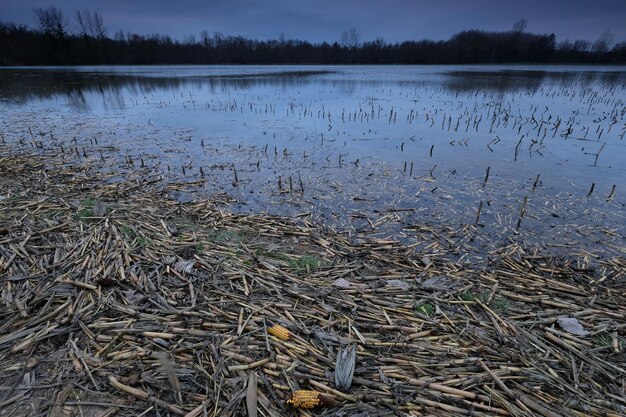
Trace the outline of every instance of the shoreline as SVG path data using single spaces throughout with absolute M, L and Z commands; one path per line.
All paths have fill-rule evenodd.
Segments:
M 618 256 L 624 252 L 623 222 L 625 205 L 619 181 L 595 181 L 572 188 L 581 179 L 571 180 L 571 187 L 555 190 L 550 174 L 521 175 L 515 180 L 493 162 L 486 171 L 460 175 L 445 171 L 432 173 L 437 165 L 412 169 L 412 164 L 397 165 L 387 162 L 360 161 L 321 168 L 322 176 L 315 177 L 315 163 L 300 173 L 296 157 L 284 163 L 271 160 L 258 171 L 262 157 L 277 158 L 276 153 L 253 144 L 247 147 L 217 139 L 212 143 L 201 138 L 178 137 L 169 144 L 163 139 L 154 140 L 155 129 L 132 126 L 138 133 L 131 137 L 119 138 L 114 131 L 91 130 L 89 124 L 102 122 L 91 116 L 72 127 L 66 127 L 74 119 L 64 118 L 57 124 L 46 121 L 39 127 L 24 126 L 6 131 L 0 138 L 0 147 L 15 154 L 63 158 L 65 164 L 87 166 L 92 174 L 109 183 L 121 181 L 126 174 L 164 185 L 189 185 L 172 191 L 170 197 L 186 202 L 207 198 L 220 198 L 234 213 L 290 217 L 316 224 L 348 236 L 351 242 L 360 243 L 373 239 L 392 239 L 420 250 L 431 250 L 429 244 L 437 239 L 436 252 L 448 252 L 450 259 L 472 263 L 489 260 L 484 255 L 514 243 L 522 245 L 526 251 L 542 255 L 567 258 L 571 261 L 594 254 L 590 259 Z M 205 152 L 203 157 L 190 157 L 188 152 Z M 149 137 L 145 147 L 134 138 Z M 19 126 L 22 122 L 16 118 L 10 125 Z
M 303 220 L 299 224 L 277 216 L 233 214 L 224 195 L 184 203 L 170 199 L 170 193 L 193 187 L 193 183 L 165 183 L 131 168 L 112 183 L 93 166 L 57 154 L 20 156 L 0 144 L 0 357 L 3 364 L 0 415 L 27 415 L 34 408 L 41 412 L 103 415 L 155 415 L 155 409 L 179 415 L 246 414 L 246 399 L 253 396 L 259 407 L 269 415 L 295 414 L 285 403 L 294 389 L 313 389 L 331 396 L 338 402 L 329 412 L 356 412 L 459 415 L 512 415 L 530 411 L 537 415 L 621 415 L 626 409 L 619 395 L 626 370 L 626 315 L 623 287 L 626 277 L 625 257 L 607 258 L 591 253 L 571 259 L 533 253 L 516 241 L 493 250 L 484 265 L 462 264 L 441 255 L 385 239 L 356 240 Z M 348 344 L 357 346 L 354 378 L 350 390 L 339 391 L 332 376 L 338 347 Z M 288 329 L 288 341 L 267 332 L 276 323 Z M 254 373 L 258 379 L 256 391 L 250 388 Z M 582 326 L 568 327 L 565 317 Z

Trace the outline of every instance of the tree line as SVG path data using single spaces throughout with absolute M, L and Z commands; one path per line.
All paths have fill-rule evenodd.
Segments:
M 515 23 L 511 31 L 489 32 L 478 30 L 466 30 L 453 35 L 450 39 L 441 41 L 425 40 L 389 43 L 380 38 L 373 41 L 359 42 L 358 33 L 353 29 L 342 33 L 338 42 L 312 43 L 296 39 L 258 40 L 237 36 L 227 36 L 219 32 L 202 31 L 197 38 L 191 34 L 181 41 L 157 34 L 146 36 L 118 31 L 110 37 L 101 14 L 87 10 L 77 11 L 71 18 L 55 7 L 33 9 L 39 25 L 35 28 L 0 21 L 0 65 L 93 65 L 108 64 L 115 65 L 170 64 L 462 64 L 539 63 L 626 64 L 626 42 L 614 43 L 612 35 L 607 31 L 594 43 L 583 40 L 557 42 L 555 34 L 535 34 L 526 32 L 526 23 L 523 19 Z

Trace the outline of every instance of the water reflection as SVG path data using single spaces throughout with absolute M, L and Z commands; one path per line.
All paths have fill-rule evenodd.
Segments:
M 506 93 L 522 90 L 533 92 L 537 91 L 541 86 L 548 85 L 555 87 L 571 87 L 584 88 L 595 83 L 608 87 L 622 86 L 626 85 L 626 73 L 618 71 L 605 71 L 601 72 L 587 71 L 566 71 L 506 70 L 504 71 L 451 71 L 444 74 L 444 86 L 448 91 L 460 93 L 462 92 L 483 91 Z
M 152 77 L 105 73 L 96 73 L 61 70 L 57 71 L 47 70 L 0 70 L 0 100 L 6 103 L 17 104 L 26 104 L 32 101 L 52 99 L 60 96 L 67 98 L 70 105 L 78 110 L 85 110 L 89 108 L 86 96 L 95 94 L 112 99 L 113 103 L 119 104 L 119 108 L 123 107 L 122 93 L 127 93 L 138 97 L 157 92 L 206 89 L 212 92 L 216 90 L 224 91 L 248 89 L 254 86 L 271 86 L 275 88 L 301 86 L 311 82 L 306 78 L 325 72 L 315 71 L 305 71 L 274 74 L 269 73 L 199 77 Z
M 544 86 L 584 88 L 595 83 L 601 83 L 604 88 L 623 87 L 626 83 L 626 73 L 619 71 L 567 71 L 521 70 L 450 70 L 440 71 L 436 66 L 426 71 L 416 71 L 413 79 L 398 79 L 395 73 L 385 73 L 383 69 L 374 77 L 364 77 L 362 73 L 353 69 L 297 70 L 282 72 L 263 70 L 241 74 L 187 75 L 176 76 L 164 71 L 165 76 L 160 76 L 158 72 L 147 74 L 124 73 L 120 71 L 89 71 L 68 69 L 0 69 L 0 101 L 10 105 L 23 105 L 38 101 L 65 98 L 68 105 L 77 111 L 89 111 L 94 103 L 90 103 L 90 98 L 102 103 L 107 110 L 124 108 L 124 93 L 137 98 L 156 93 L 190 92 L 205 90 L 210 94 L 246 90 L 255 87 L 270 87 L 274 89 L 301 88 L 309 87 L 313 84 L 321 88 L 328 86 L 348 96 L 352 95 L 358 86 L 379 87 L 390 85 L 402 88 L 437 88 L 449 93 L 490 92 L 502 95 L 518 91 L 535 92 Z

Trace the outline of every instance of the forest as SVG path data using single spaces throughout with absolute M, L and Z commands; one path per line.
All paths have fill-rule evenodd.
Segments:
M 626 42 L 613 43 L 613 34 L 606 32 L 593 42 L 585 40 L 566 40 L 558 42 L 554 34 L 535 34 L 526 32 L 526 20 L 520 19 L 509 31 L 491 32 L 474 29 L 456 33 L 447 40 L 411 40 L 389 44 L 382 37 L 372 41 L 360 41 L 358 33 L 354 28 L 343 32 L 334 43 L 315 43 L 294 39 L 259 40 L 204 30 L 197 36 L 189 35 L 182 41 L 163 34 L 143 35 L 119 31 L 110 36 L 100 13 L 81 9 L 70 16 L 55 7 L 34 9 L 37 24 L 35 28 L 0 21 L 0 66 L 27 65 L 138 65 L 161 64 L 471 64 L 530 63 L 626 64 Z

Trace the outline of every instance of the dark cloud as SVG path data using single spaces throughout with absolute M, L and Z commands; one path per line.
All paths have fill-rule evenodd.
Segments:
M 87 8 L 101 13 L 111 35 L 118 30 L 147 34 L 155 33 L 168 34 L 179 39 L 189 34 L 198 35 L 201 30 L 219 31 L 229 35 L 241 35 L 260 39 L 277 38 L 282 32 L 288 38 L 306 39 L 312 41 L 334 41 L 339 39 L 342 31 L 354 27 L 365 41 L 381 36 L 390 41 L 413 39 L 447 39 L 454 33 L 466 29 L 507 30 L 520 18 L 528 19 L 528 31 L 540 33 L 556 33 L 558 40 L 582 38 L 595 41 L 605 30 L 610 30 L 618 41 L 626 40 L 626 0 L 526 0 L 385 0 L 222 0 L 183 0 L 169 1 L 147 0 L 58 0 L 54 3 L 47 0 L 0 0 L 0 20 L 35 25 L 32 8 L 55 5 L 71 16 L 75 10 Z

